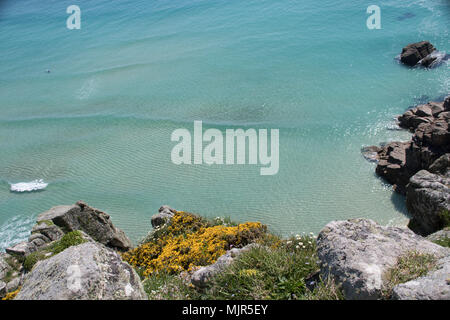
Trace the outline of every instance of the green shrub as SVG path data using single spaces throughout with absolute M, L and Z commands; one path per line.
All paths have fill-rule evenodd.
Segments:
M 47 259 L 59 253 L 72 246 L 78 245 L 83 243 L 88 240 L 84 239 L 82 233 L 77 230 L 68 233 L 63 236 L 60 240 L 54 242 L 40 250 L 32 253 L 27 256 L 24 261 L 23 265 L 26 271 L 31 271 L 33 267 L 38 261 L 42 260 Z
M 75 246 L 86 242 L 87 240 L 83 238 L 83 236 L 81 232 L 77 230 L 68 233 L 63 236 L 59 241 L 57 241 L 50 246 L 50 251 L 55 255 L 59 253 L 72 246 Z

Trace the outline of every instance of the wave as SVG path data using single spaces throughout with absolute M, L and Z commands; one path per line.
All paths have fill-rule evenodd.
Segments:
M 11 218 L 1 225 L 0 226 L 0 252 L 6 248 L 10 246 L 25 240 L 29 237 L 31 228 L 34 222 L 33 217 L 27 217 L 22 215 L 18 215 Z
M 12 192 L 16 192 L 20 193 L 25 192 L 29 192 L 41 190 L 45 189 L 48 185 L 48 183 L 45 183 L 42 179 L 38 179 L 30 182 L 21 182 L 13 184 L 10 184 L 10 191 Z

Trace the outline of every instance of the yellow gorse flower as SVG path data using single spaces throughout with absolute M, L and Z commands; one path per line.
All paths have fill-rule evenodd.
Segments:
M 210 226 L 197 216 L 184 212 L 177 212 L 172 219 L 167 229 L 167 233 L 153 241 L 143 244 L 132 250 L 123 254 L 123 259 L 132 265 L 142 269 L 145 277 L 154 272 L 165 271 L 171 273 L 177 273 L 183 271 L 190 271 L 197 267 L 212 264 L 232 246 L 243 246 L 250 242 L 266 231 L 266 227 L 258 222 L 249 222 L 233 226 L 226 226 L 222 225 Z

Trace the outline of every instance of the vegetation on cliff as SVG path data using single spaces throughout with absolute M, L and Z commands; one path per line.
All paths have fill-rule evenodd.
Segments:
M 268 232 L 266 226 L 258 222 L 249 222 L 237 224 L 225 219 L 208 220 L 191 213 L 177 211 L 169 221 L 148 235 L 138 247 L 123 254 L 122 258 L 136 268 L 144 280 L 144 287 L 150 299 L 341 299 L 342 295 L 332 281 L 324 283 L 316 275 L 319 271 L 315 239 L 312 235 L 296 236 L 285 240 Z M 243 247 L 250 243 L 260 244 L 236 257 L 236 261 L 212 278 L 206 288 L 200 289 L 192 285 L 189 275 L 200 267 L 212 264 L 229 249 Z

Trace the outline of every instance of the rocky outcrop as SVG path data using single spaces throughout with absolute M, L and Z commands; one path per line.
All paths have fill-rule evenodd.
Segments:
M 205 288 L 213 277 L 222 271 L 234 261 L 240 254 L 258 246 L 257 244 L 252 243 L 242 248 L 235 248 L 231 249 L 217 259 L 217 261 L 213 264 L 206 266 L 200 268 L 192 274 L 191 278 L 191 282 L 195 287 L 200 288 Z
M 123 231 L 113 225 L 108 214 L 104 212 L 89 206 L 85 203 L 79 200 L 75 205 L 67 206 L 60 206 L 54 207 L 38 216 L 37 221 L 38 224 L 50 222 L 65 233 L 72 231 L 79 230 L 83 231 L 96 241 L 115 249 L 124 251 L 128 250 L 132 247 L 132 243 Z
M 430 42 L 426 41 L 419 42 L 410 44 L 403 48 L 400 57 L 400 61 L 404 64 L 413 67 L 419 65 L 427 68 L 431 68 L 437 66 L 443 61 L 447 59 L 447 55 L 443 52 L 439 52 Z
M 407 153 L 411 146 L 411 142 L 392 142 L 385 145 L 378 153 L 378 161 L 376 169 L 376 173 L 384 178 L 388 182 L 394 186 L 394 190 L 404 195 L 406 186 L 412 173 L 410 168 L 406 165 Z
M 429 168 L 430 172 L 426 170 L 422 170 L 417 173 L 411 178 L 407 188 L 406 199 L 407 208 L 412 217 L 408 225 L 414 232 L 425 236 L 430 234 L 450 225 L 450 154 L 446 154 L 441 157 Z
M 450 300 L 450 281 L 449 277 L 450 273 L 450 255 L 441 259 L 437 263 L 436 270 L 429 272 L 426 276 L 398 285 L 393 288 L 393 299 L 400 300 Z
M 153 215 L 151 219 L 151 223 L 154 229 L 155 228 L 164 225 L 166 222 L 170 220 L 177 211 L 174 209 L 166 205 L 164 205 L 159 208 L 159 212 L 157 214 Z
M 146 295 L 141 284 L 139 277 L 130 265 L 122 261 L 118 253 L 97 242 L 88 242 L 80 245 L 73 246 L 50 258 L 39 262 L 25 278 L 21 289 L 15 299 L 20 300 L 123 300 L 131 299 L 138 300 L 145 299 Z
M 446 153 L 450 153 L 450 97 L 448 97 L 442 102 L 431 102 L 427 104 L 418 106 L 406 112 L 398 118 L 400 127 L 411 130 L 414 134 L 411 141 L 405 142 L 392 142 L 383 146 L 374 154 L 376 147 L 368 147 L 363 150 L 363 154 L 367 159 L 367 152 L 371 150 L 370 158 L 377 161 L 376 173 L 394 186 L 394 190 L 402 194 L 406 194 L 406 187 L 411 177 L 421 170 L 426 170 L 440 157 Z
M 47 257 L 53 254 L 49 249 L 67 234 L 73 231 L 78 231 L 84 240 L 91 242 L 97 242 L 116 250 L 122 251 L 129 250 L 132 246 L 131 242 L 124 232 L 113 225 L 108 215 L 101 211 L 90 207 L 83 202 L 79 201 L 75 205 L 54 207 L 38 216 L 37 222 L 33 227 L 28 240 L 18 243 L 13 246 L 6 249 L 7 253 L 0 256 L 0 281 L 6 285 L 1 284 L 0 298 L 6 293 L 16 290 L 22 283 L 25 270 L 21 263 L 26 264 L 28 256 L 32 254 L 37 257 Z M 4 261 L 10 261 L 9 265 L 13 265 L 15 270 L 5 269 Z
M 431 254 L 439 259 L 450 256 L 450 250 L 433 243 L 415 234 L 407 228 L 387 227 L 379 225 L 372 220 L 364 219 L 355 219 L 344 221 L 334 221 L 325 226 L 318 236 L 318 256 L 321 262 L 321 272 L 325 277 L 332 276 L 342 287 L 343 293 L 347 299 L 380 299 L 386 286 L 385 279 L 386 272 L 396 264 L 400 256 L 412 251 Z M 429 275 L 434 279 L 443 280 L 440 276 Z M 422 286 L 420 290 L 427 291 Z M 450 286 L 445 288 L 450 291 Z

